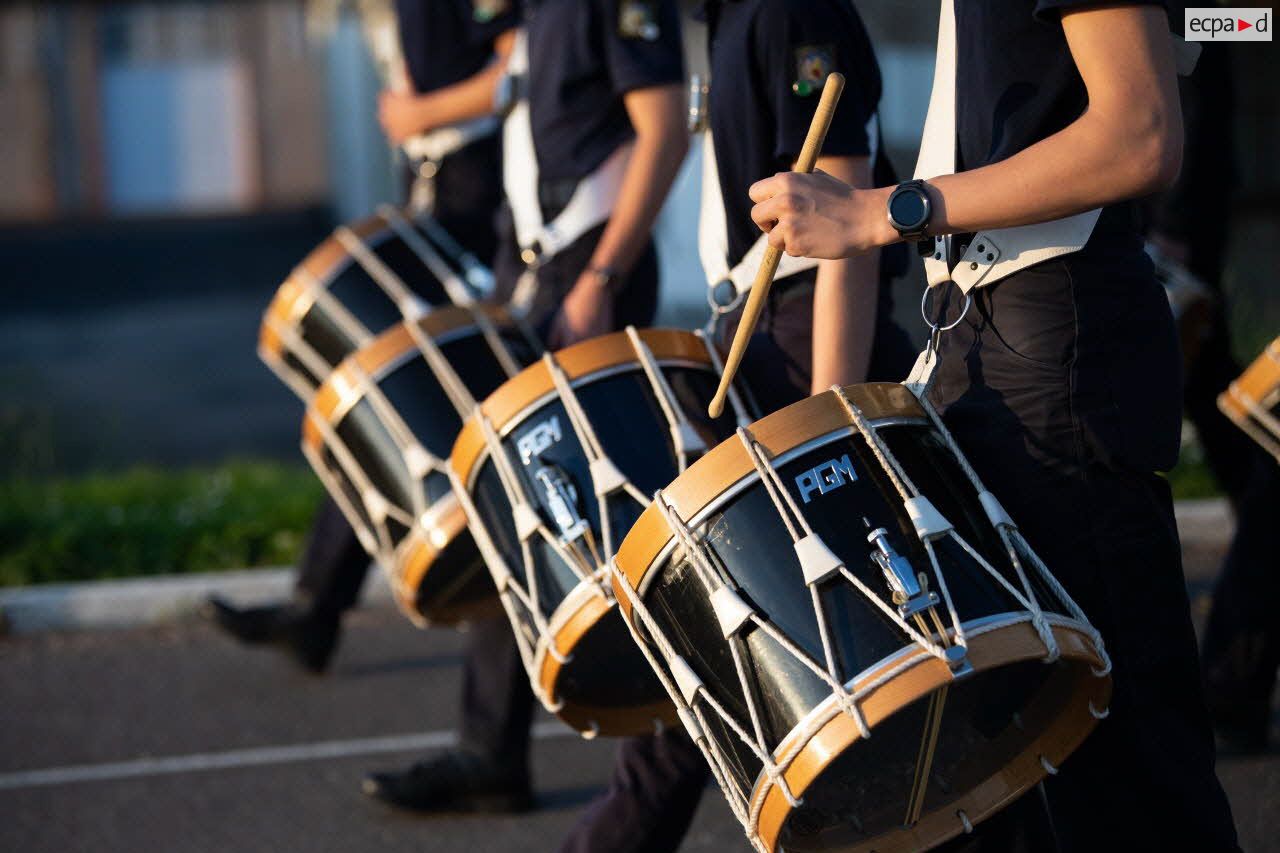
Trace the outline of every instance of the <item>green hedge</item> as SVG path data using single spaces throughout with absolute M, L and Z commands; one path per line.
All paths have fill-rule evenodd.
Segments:
M 141 468 L 115 474 L 51 480 L 15 479 L 0 483 L 0 586 L 143 575 L 182 573 L 291 563 L 296 559 L 323 489 L 314 474 L 304 467 L 249 461 L 214 467 L 175 471 Z

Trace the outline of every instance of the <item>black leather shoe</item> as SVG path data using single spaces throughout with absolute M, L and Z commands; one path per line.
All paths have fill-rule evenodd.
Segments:
M 533 802 L 527 773 L 515 772 L 492 761 L 463 750 L 450 750 L 426 761 L 420 762 L 403 771 L 367 774 L 362 783 L 364 793 L 389 805 L 418 812 L 466 812 L 517 813 L 529 810 Z
M 246 644 L 274 644 L 287 650 L 299 665 L 311 672 L 318 674 L 326 671 L 336 647 L 340 628 L 340 615 L 319 614 L 293 603 L 239 608 L 216 596 L 210 598 L 207 604 L 207 613 L 225 632 Z

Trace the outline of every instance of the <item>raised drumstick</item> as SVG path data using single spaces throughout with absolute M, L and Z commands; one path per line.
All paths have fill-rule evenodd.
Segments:
M 739 367 L 749 340 L 758 321 L 781 258 L 782 251 L 771 246 L 766 249 L 734 336 L 717 391 L 708 408 L 711 417 L 719 417 L 723 410 L 728 389 Z M 815 113 L 794 170 L 799 173 L 809 173 L 813 171 L 845 84 L 844 75 L 832 72 L 826 79 L 819 104 Z

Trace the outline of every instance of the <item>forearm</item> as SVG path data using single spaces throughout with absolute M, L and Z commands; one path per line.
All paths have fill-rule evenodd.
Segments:
M 874 339 L 878 298 L 879 252 L 874 252 L 847 259 L 824 261 L 819 265 L 813 305 L 811 393 L 815 394 L 834 386 L 866 382 Z
M 591 261 L 593 267 L 607 267 L 622 273 L 628 272 L 639 258 L 650 238 L 652 229 L 674 180 L 682 164 L 688 145 L 687 133 L 677 120 L 652 129 L 639 130 L 617 200 Z
M 495 107 L 495 95 L 498 83 L 505 71 L 505 59 L 495 58 L 485 69 L 459 83 L 417 96 L 413 105 L 423 132 L 462 123 L 493 114 Z
M 998 163 L 954 175 L 927 176 L 933 207 L 928 232 L 935 235 L 1028 225 L 1053 220 L 1116 202 L 1150 194 L 1171 184 L 1181 164 L 1182 130 L 1171 44 L 1164 12 L 1152 7 L 1104 6 L 1062 16 L 1063 29 L 1088 94 L 1088 109 L 1070 125 Z M 866 252 L 899 239 L 886 217 L 890 187 L 861 192 L 822 176 L 787 174 L 762 181 L 751 188 L 754 221 L 770 235 L 770 243 L 794 255 L 830 258 Z
M 847 385 L 865 382 L 874 338 L 879 283 L 879 252 L 872 252 L 846 259 L 822 261 L 818 268 L 813 305 L 811 366 L 812 370 L 811 392 L 816 394 L 834 385 Z M 872 167 L 868 157 L 821 157 L 817 164 L 823 171 L 858 188 L 870 186 Z

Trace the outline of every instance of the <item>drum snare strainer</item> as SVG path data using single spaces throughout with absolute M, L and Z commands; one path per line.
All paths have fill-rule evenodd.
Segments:
M 1111 666 L 1097 631 L 1029 547 L 995 497 L 983 487 L 933 410 L 900 384 L 871 384 L 831 390 L 765 417 L 708 453 L 659 493 L 625 538 L 613 563 L 613 582 L 620 610 L 757 849 L 893 851 L 925 850 L 967 830 L 1052 773 L 1108 711 Z
M 607 568 L 623 534 L 648 504 L 650 494 L 679 473 L 710 446 L 732 434 L 734 418 L 706 419 L 702 414 L 716 387 L 720 361 L 704 339 L 686 331 L 628 329 L 571 346 L 526 369 L 491 395 L 466 423 L 450 456 L 454 487 L 510 618 L 533 689 L 545 707 L 585 735 L 628 735 L 652 731 L 656 721 L 675 721 L 674 709 L 617 615 Z M 734 392 L 741 423 L 749 421 Z

